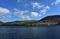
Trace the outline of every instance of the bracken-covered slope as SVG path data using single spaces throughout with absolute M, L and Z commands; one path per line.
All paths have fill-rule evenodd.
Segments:
M 60 23 L 60 15 L 52 15 L 54 16 L 49 16 L 42 18 L 44 19 L 39 20 L 39 22 L 44 23 L 52 23 L 52 24 L 54 23 L 58 24 L 56 23 Z

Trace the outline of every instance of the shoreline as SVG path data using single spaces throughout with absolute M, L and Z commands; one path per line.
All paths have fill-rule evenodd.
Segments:
M 60 26 L 60 25 L 53 25 L 47 26 L 49 25 L 45 25 L 33 26 L 23 26 L 19 25 L 21 26 L 13 25 L 0 25 L 1 26 L 10 26 L 21 27 L 53 27 Z

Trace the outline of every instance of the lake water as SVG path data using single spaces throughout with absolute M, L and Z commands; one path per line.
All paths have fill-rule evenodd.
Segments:
M 17 27 L 13 26 L 15 27 L 11 26 L 7 27 L 8 26 L 0 26 L 0 39 L 60 39 L 60 26 L 50 27 Z

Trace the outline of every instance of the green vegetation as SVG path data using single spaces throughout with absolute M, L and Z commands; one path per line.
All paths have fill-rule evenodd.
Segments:
M 16 21 L 12 22 L 0 23 L 0 26 L 36 26 L 34 25 L 38 26 L 35 24 L 33 24 L 38 22 L 34 20 L 29 20 L 31 21 Z
M 54 24 L 47 25 L 49 24 L 41 24 L 37 23 L 40 21 L 32 20 L 34 21 L 19 21 L 9 22 L 5 22 L 7 23 L 0 22 L 0 26 L 24 26 L 28 27 L 29 26 L 52 26 Z M 59 22 L 58 26 L 60 24 Z

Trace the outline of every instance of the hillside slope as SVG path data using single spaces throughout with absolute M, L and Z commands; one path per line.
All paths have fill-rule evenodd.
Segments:
M 48 25 L 60 25 L 60 15 L 52 15 L 54 16 L 49 16 L 45 17 L 40 20 L 31 20 L 19 21 L 8 22 L 4 23 L 0 21 L 0 26 L 38 26 L 45 25 L 43 26 Z
M 49 16 L 42 18 L 44 19 L 39 20 L 39 23 L 46 24 L 56 24 L 60 23 L 60 15 L 52 15 L 54 16 Z

